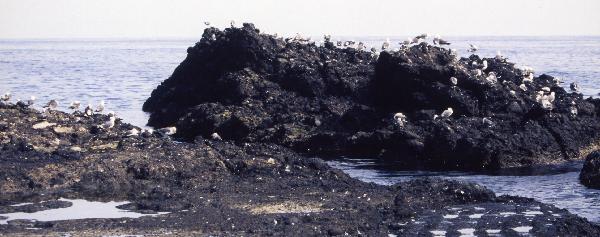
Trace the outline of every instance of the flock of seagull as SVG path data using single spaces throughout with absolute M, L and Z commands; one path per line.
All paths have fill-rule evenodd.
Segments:
M 98 105 L 94 108 L 91 103 L 87 105 L 83 111 L 80 111 L 81 103 L 80 101 L 74 101 L 69 104 L 68 108 L 72 110 L 75 115 L 80 115 L 86 117 L 90 117 L 96 113 L 102 113 L 106 107 L 105 101 L 101 100 Z M 176 127 L 166 127 L 155 130 L 151 129 L 144 129 L 143 131 L 135 127 L 127 132 L 127 136 L 137 136 L 143 133 L 153 134 L 155 132 L 164 136 L 169 136 L 176 133 Z M 109 130 L 115 126 L 117 118 L 116 113 L 112 111 L 107 112 L 108 120 L 96 126 L 105 130 Z M 42 107 L 42 111 L 45 116 L 49 115 L 52 110 L 57 110 L 59 104 L 57 100 L 52 99 Z M 31 96 L 28 100 L 24 102 L 17 99 L 16 104 L 20 106 L 27 107 L 34 105 L 36 98 L 35 96 Z M 7 92 L 0 97 L 0 103 L 9 103 L 12 97 L 11 92 Z M 221 140 L 218 134 L 214 133 L 212 137 L 215 139 Z

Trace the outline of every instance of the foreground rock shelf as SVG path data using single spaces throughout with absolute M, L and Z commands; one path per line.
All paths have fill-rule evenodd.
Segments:
M 12 221 L 0 226 L 0 233 L 10 235 L 36 234 L 43 235 L 54 235 L 65 232 L 78 235 L 138 234 L 223 235 L 345 235 L 384 236 L 429 235 L 443 231 L 452 235 L 469 232 L 481 235 L 500 233 L 511 235 L 527 232 L 537 235 L 556 236 L 599 236 L 600 227 L 561 209 L 529 199 L 505 196 L 497 197 L 490 191 L 478 185 L 435 179 L 422 179 L 391 186 L 383 186 L 356 181 L 339 170 L 330 168 L 321 159 L 301 157 L 286 147 L 262 143 L 237 144 L 226 142 L 197 139 L 192 143 L 180 143 L 158 134 L 128 135 L 133 126 L 117 120 L 113 128 L 98 128 L 110 119 L 105 115 L 86 116 L 55 111 L 42 113 L 30 108 L 9 104 L 0 107 L 0 213 L 4 213 L 63 207 L 63 202 L 33 206 L 10 206 L 17 203 L 56 200 L 60 198 L 96 200 L 132 201 L 123 208 L 149 213 L 166 211 L 170 214 L 134 219 L 94 219 L 42 222 Z
M 580 174 L 580 180 L 582 184 L 590 188 L 600 189 L 600 149 L 590 154 L 586 159 L 582 170 Z
M 261 33 L 250 23 L 241 28 L 229 28 L 222 31 L 215 28 L 206 29 L 202 39 L 193 47 L 189 47 L 186 59 L 177 67 L 172 76 L 155 89 L 144 105 L 144 110 L 151 113 L 148 125 L 156 127 L 177 126 L 177 138 L 192 141 L 198 136 L 208 138 L 215 132 L 226 140 L 242 143 L 264 142 L 278 144 L 302 153 L 317 155 L 377 157 L 402 164 L 407 169 L 494 171 L 506 168 L 518 168 L 557 164 L 584 157 L 597 146 L 600 136 L 599 99 L 584 99 L 582 94 L 564 91 L 557 78 L 546 75 L 535 76 L 530 68 L 519 69 L 502 57 L 484 58 L 474 55 L 468 58 L 459 58 L 454 51 L 423 42 L 398 50 L 389 50 L 374 54 L 356 47 L 337 47 L 330 41 L 319 47 L 300 38 L 284 39 Z M 439 116 L 449 107 L 454 111 L 449 117 Z

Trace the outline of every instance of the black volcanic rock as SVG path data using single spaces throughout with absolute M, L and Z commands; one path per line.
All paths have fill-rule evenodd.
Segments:
M 335 47 L 328 41 L 322 47 L 299 39 L 282 39 L 261 33 L 250 23 L 241 28 L 229 28 L 221 31 L 213 27 L 205 30 L 203 37 L 194 47 L 189 48 L 187 57 L 177 68 L 171 77 L 158 86 L 144 105 L 144 110 L 150 113 L 149 125 L 155 127 L 178 126 L 176 137 L 192 142 L 197 135 L 208 139 L 215 131 L 224 139 L 240 143 L 261 142 L 283 145 L 302 153 L 339 156 L 369 156 L 397 162 L 407 169 L 421 168 L 434 169 L 488 170 L 562 163 L 574 159 L 581 159 L 582 150 L 597 144 L 600 137 L 600 124 L 597 117 L 600 107 L 598 100 L 584 99 L 582 94 L 566 92 L 552 76 L 540 75 L 525 83 L 526 72 L 503 58 L 481 58 L 474 54 L 467 58 L 458 58 L 453 51 L 424 43 L 394 51 L 386 51 L 376 54 L 349 47 Z M 393 116 L 400 112 L 406 116 L 406 122 L 400 127 Z M 437 118 L 446 108 L 452 108 L 454 112 L 449 118 Z M 555 98 L 544 106 L 540 97 L 551 96 Z M 457 77 L 457 85 L 451 85 L 450 77 Z M 484 60 L 488 66 L 483 68 Z
M 31 108 L 0 104 L 0 163 L 0 220 L 7 219 L 3 213 L 41 211 L 71 206 L 70 201 L 55 200 L 60 198 L 102 201 L 130 201 L 118 208 L 149 214 L 170 213 L 138 218 L 100 218 L 57 221 L 7 220 L 8 224 L 0 224 L 0 234 L 12 236 L 52 236 L 63 234 L 104 236 L 131 233 L 149 235 L 166 235 L 174 233 L 185 236 L 208 235 L 245 236 L 265 235 L 316 236 L 335 234 L 378 236 L 387 235 L 410 236 L 414 233 L 428 235 L 435 230 L 455 231 L 462 228 L 473 228 L 483 233 L 487 229 L 496 229 L 509 233 L 518 226 L 532 226 L 531 235 L 554 236 L 599 236 L 600 227 L 565 210 L 530 199 L 503 196 L 497 197 L 489 190 L 479 185 L 438 179 L 418 179 L 389 186 L 361 182 L 315 158 L 304 158 L 288 148 L 268 143 L 249 143 L 237 145 L 227 141 L 213 141 L 199 138 L 193 143 L 176 142 L 159 134 L 130 135 L 131 128 L 139 129 L 118 119 L 113 128 L 92 130 L 109 118 L 105 115 L 82 116 L 78 113 L 70 114 L 58 111 L 42 113 Z M 540 210 L 532 218 L 528 210 Z M 481 215 L 480 219 L 469 218 L 471 214 Z M 446 219 L 445 215 L 456 215 L 454 219 Z M 515 213 L 509 217 L 501 213 Z
M 590 188 L 600 189 L 600 151 L 596 151 L 588 155 L 586 159 L 579 178 L 582 184 Z

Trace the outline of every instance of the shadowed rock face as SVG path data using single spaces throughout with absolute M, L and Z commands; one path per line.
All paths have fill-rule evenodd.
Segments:
M 600 124 L 598 120 L 599 100 L 584 99 L 581 94 L 567 92 L 558 84 L 556 78 L 546 75 L 537 76 L 530 82 L 522 82 L 528 74 L 502 58 L 480 58 L 476 55 L 459 59 L 450 50 L 422 43 L 399 51 L 383 52 L 377 57 L 361 50 L 334 47 L 330 41 L 320 46 L 291 40 L 285 40 L 261 33 L 250 23 L 241 28 L 230 28 L 223 31 L 213 28 L 207 29 L 199 43 L 188 49 L 188 56 L 177 68 L 171 77 L 158 86 L 144 105 L 144 110 L 151 114 L 148 124 L 155 127 L 178 126 L 176 137 L 190 141 L 199 136 L 207 138 L 215 131 L 224 139 L 239 142 L 262 142 L 280 144 L 300 152 L 322 155 L 369 156 L 400 163 L 407 169 L 423 169 L 493 170 L 561 163 L 584 156 L 586 148 L 596 145 L 600 134 Z M 401 127 L 393 117 L 398 111 L 406 115 L 406 120 Z M 455 112 L 448 118 L 433 118 L 449 107 Z M 552 95 L 552 102 L 543 104 L 541 99 Z M 457 85 L 451 85 L 450 77 L 457 77 Z M 489 66 L 484 70 L 481 66 L 485 60 Z
M 582 170 L 579 177 L 582 184 L 590 188 L 600 189 L 600 151 L 596 151 L 588 155 L 586 159 Z

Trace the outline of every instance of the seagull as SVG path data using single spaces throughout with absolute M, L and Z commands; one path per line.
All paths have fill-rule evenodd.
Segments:
M 571 91 L 577 92 L 578 90 L 579 92 L 579 86 L 577 82 L 574 82 L 570 84 L 570 87 Z
M 54 100 L 50 100 L 44 108 L 47 108 L 49 110 L 55 110 L 57 108 L 58 104 L 58 102 L 57 101 L 53 99 Z
M 359 42 L 357 48 L 357 50 L 361 50 L 361 51 L 365 49 L 365 46 L 363 42 Z
M 485 117 L 482 119 L 482 123 L 489 126 L 493 126 L 494 125 L 493 121 L 492 121 L 489 119 Z
M 101 100 L 95 112 L 97 112 L 101 113 L 105 108 L 105 101 L 103 100 Z
M 394 118 L 394 119 L 400 127 L 403 127 L 405 122 L 406 122 L 406 116 L 402 113 L 396 113 L 393 118 Z
M 75 101 L 71 102 L 71 103 L 69 107 L 69 109 L 75 110 L 79 110 L 80 104 L 82 104 L 78 101 Z
M 550 88 L 548 87 L 542 87 L 541 90 L 546 92 L 550 92 Z
M 231 28 L 235 28 L 236 26 L 236 24 L 234 20 L 231 20 L 230 23 Z
M 490 72 L 486 78 L 486 80 L 490 82 L 491 83 L 497 83 L 497 79 L 496 74 L 495 72 Z
M 477 76 L 481 76 L 482 74 L 482 73 L 481 69 L 478 69 L 474 70 L 474 71 L 476 75 Z
M 5 102 L 9 101 L 11 97 L 11 93 L 10 92 L 6 92 L 3 96 L 0 97 L 0 101 L 1 100 Z
M 510 90 L 509 93 L 514 96 L 516 95 L 516 92 L 514 90 Z
M 331 39 L 331 35 L 327 34 L 325 35 L 324 36 L 324 40 L 325 42 L 329 42 Z
M 386 40 L 382 45 L 381 49 L 384 51 L 388 49 L 390 45 L 390 41 L 389 38 L 386 38 Z
M 483 63 L 483 67 L 482 70 L 486 70 L 488 67 L 488 62 L 485 60 L 483 60 L 482 65 Z
M 207 26 L 210 26 L 210 22 L 206 21 L 203 23 Z
M 103 124 L 100 126 L 104 129 L 109 129 L 113 127 L 114 127 L 116 118 L 113 116 L 109 116 L 109 120 L 107 121 Z
M 502 51 L 497 51 L 495 58 L 499 60 L 503 60 L 504 58 L 504 57 L 501 52 Z
M 458 81 L 456 77 L 450 77 L 450 81 L 453 86 L 456 86 Z
M 133 128 L 127 132 L 127 136 L 138 136 L 140 132 L 140 130 L 134 127 L 135 128 Z
M 428 36 L 428 34 L 424 33 L 422 34 L 421 34 L 415 37 L 416 39 L 420 39 L 423 40 L 427 38 Z
M 519 87 L 521 90 L 526 91 L 527 91 L 527 86 L 525 84 L 521 84 Z
M 211 139 L 216 140 L 222 140 L 222 139 L 218 133 L 215 132 L 211 134 Z
M 411 44 L 412 40 L 409 38 L 408 38 L 402 42 L 401 43 L 402 45 L 406 45 L 407 46 Z
M 91 104 L 88 104 L 84 111 L 84 115 L 87 116 L 91 116 L 93 115 L 93 111 L 92 106 Z
M 411 41 L 411 43 L 416 44 L 418 44 L 419 43 L 421 39 L 417 37 L 414 37 Z
M 30 106 L 34 104 L 36 99 L 38 99 L 34 96 L 31 96 L 29 100 L 27 100 L 27 105 Z
M 439 45 L 449 45 L 451 44 L 447 41 L 443 39 L 438 36 L 438 37 L 437 41 Z
M 533 74 L 529 74 L 528 76 L 524 77 L 522 81 L 524 82 L 522 83 L 529 82 L 533 82 Z
M 440 116 L 443 118 L 449 118 L 453 113 L 453 109 L 451 108 L 447 108 L 449 109 L 444 110 Z
M 473 44 L 469 44 L 469 49 L 466 51 L 473 53 L 477 51 L 478 49 L 478 47 L 477 46 Z
M 156 131 L 163 135 L 168 136 L 175 134 L 177 129 L 176 128 L 176 127 L 171 126 L 173 127 L 169 127 L 161 128 L 157 130 Z

